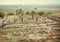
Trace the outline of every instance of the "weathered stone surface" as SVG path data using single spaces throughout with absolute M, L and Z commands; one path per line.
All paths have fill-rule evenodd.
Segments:
M 51 36 L 52 34 L 51 32 L 55 33 L 52 31 L 53 27 L 52 24 L 58 23 L 56 21 L 49 19 L 45 17 L 40 17 L 38 18 L 39 20 L 38 20 L 38 23 L 37 24 L 35 20 L 32 20 L 30 21 L 30 20 L 28 22 L 26 22 L 27 21 L 27 16 L 25 20 L 25 17 L 24 17 L 24 20 L 22 24 L 21 19 L 18 16 L 9 16 L 5 22 L 5 24 L 7 23 L 7 25 L 4 26 L 4 29 L 6 29 L 6 30 L 17 30 L 18 32 L 15 31 L 12 32 L 12 34 L 9 34 L 14 36 L 19 36 L 20 38 L 19 42 L 21 41 L 21 42 L 40 42 L 40 41 L 42 42 L 42 41 L 44 39 L 44 40 L 50 37 L 49 36 Z M 21 38 L 21 37 L 23 37 Z M 25 21 L 26 20 L 26 21 Z M 26 22 L 26 23 L 25 23 Z M 25 38 L 24 38 L 25 37 Z

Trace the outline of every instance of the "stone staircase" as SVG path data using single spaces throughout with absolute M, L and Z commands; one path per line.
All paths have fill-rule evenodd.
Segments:
M 48 16 L 48 18 L 57 22 L 58 23 L 51 24 L 51 26 L 52 26 L 55 33 L 56 34 L 52 35 L 57 37 L 57 40 L 55 41 L 60 42 L 59 38 L 60 40 L 60 13 L 55 13 L 57 14 L 52 14 Z

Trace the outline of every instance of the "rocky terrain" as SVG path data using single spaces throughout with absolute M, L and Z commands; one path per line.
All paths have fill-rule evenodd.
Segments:
M 53 20 L 59 23 L 53 24 L 52 25 L 55 32 L 55 35 L 53 36 L 57 36 L 57 42 L 60 42 L 60 13 L 55 13 L 57 14 L 52 14 L 48 16 L 48 18 Z
M 42 17 L 42 16 L 38 16 L 38 22 L 36 22 L 35 18 L 32 20 L 30 16 L 24 16 L 23 22 L 21 22 L 21 18 L 19 18 L 19 16 L 16 16 L 14 15 L 14 16 L 9 16 L 4 18 L 4 19 L 0 19 L 0 32 L 1 34 L 0 35 L 2 37 L 9 41 L 8 42 L 55 42 L 56 39 L 58 37 L 55 35 L 56 34 L 56 30 L 54 28 L 57 28 L 59 22 L 55 21 L 53 18 L 51 19 L 52 18 Z M 7 42 L 7 41 L 1 41 L 1 42 Z M 2 25 L 5 25 L 2 27 Z M 60 20 L 59 18 L 58 20 Z M 59 25 L 60 26 L 60 25 Z M 60 28 L 60 27 L 59 27 Z

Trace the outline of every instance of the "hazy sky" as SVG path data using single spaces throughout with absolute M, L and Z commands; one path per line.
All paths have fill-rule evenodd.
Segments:
M 38 4 L 42 5 L 43 3 L 43 5 L 50 4 L 60 4 L 60 0 L 0 0 L 0 4 L 4 4 L 13 5 L 17 4 L 15 5 L 19 4 L 17 5 L 21 4 L 24 5 L 22 4 L 27 4 L 25 5 L 30 4 Z

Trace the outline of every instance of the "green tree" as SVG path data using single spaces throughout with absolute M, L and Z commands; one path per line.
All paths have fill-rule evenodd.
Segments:
M 18 15 L 19 14 L 19 10 L 16 10 L 16 15 Z
M 38 22 L 38 14 L 36 12 L 36 22 Z
M 0 12 L 0 16 L 3 20 L 4 18 L 4 12 Z M 1 27 L 4 28 L 4 20 L 0 23 L 2 24 Z
M 38 21 L 38 14 L 36 6 L 34 9 L 37 11 L 35 11 L 36 19 L 36 24 Z
M 0 12 L 0 17 L 3 18 L 4 18 L 4 12 Z
M 34 9 L 37 10 L 36 6 Z
M 41 16 L 45 14 L 45 12 L 41 11 L 37 13 Z
M 24 13 L 22 9 L 21 10 L 20 8 L 19 13 L 21 16 L 21 20 L 23 23 L 23 19 Z
M 29 11 L 28 12 L 27 10 L 26 15 L 29 15 Z
M 32 19 L 34 19 L 35 11 L 31 11 Z

